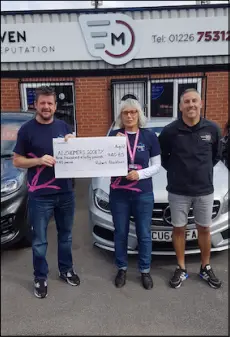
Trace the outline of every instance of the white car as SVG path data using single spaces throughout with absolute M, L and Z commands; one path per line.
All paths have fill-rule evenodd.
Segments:
M 106 177 L 104 178 L 92 178 L 89 191 L 89 218 L 93 244 L 103 249 L 114 251 L 114 227 L 110 211 L 109 202 L 110 178 Z M 165 168 L 161 167 L 160 172 L 153 177 L 154 207 L 152 214 L 151 234 L 152 236 L 152 254 L 159 255 L 175 255 L 172 243 L 172 229 L 170 212 L 170 208 L 168 202 L 168 193 L 166 190 L 167 181 Z M 229 192 L 228 177 L 229 171 L 221 160 L 214 168 L 214 186 L 213 221 L 211 227 L 211 251 L 221 251 L 229 248 Z M 193 211 L 191 207 L 188 217 L 188 221 L 186 235 L 186 249 L 185 254 L 195 254 L 200 252 L 198 244 L 196 226 L 194 222 Z M 130 220 L 130 227 L 128 239 L 128 254 L 138 254 L 138 246 L 134 219 L 131 215 Z M 150 121 L 146 124 L 146 128 L 150 129 L 158 135 L 164 127 L 163 123 L 157 125 Z M 108 136 L 112 129 L 108 131 Z

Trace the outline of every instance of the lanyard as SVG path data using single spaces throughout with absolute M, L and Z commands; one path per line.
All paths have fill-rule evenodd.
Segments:
M 136 134 L 133 150 L 132 152 L 128 136 L 126 130 L 125 133 L 127 140 L 127 145 L 130 158 L 132 164 L 134 164 L 134 160 L 136 152 L 137 145 L 139 137 L 139 128 Z

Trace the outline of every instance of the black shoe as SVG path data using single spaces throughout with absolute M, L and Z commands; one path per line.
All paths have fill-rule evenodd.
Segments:
M 118 272 L 115 278 L 115 286 L 118 288 L 120 288 L 124 286 L 126 282 L 126 270 L 124 270 L 120 269 L 119 271 L 118 269 Z
M 69 271 L 65 273 L 59 273 L 59 277 L 63 280 L 65 281 L 72 286 L 78 286 L 80 284 L 80 280 L 77 274 L 73 271 Z
M 220 288 L 222 283 L 221 282 L 215 275 L 210 265 L 208 263 L 203 269 L 201 265 L 200 272 L 200 274 L 199 274 L 201 278 L 207 282 L 212 288 Z
M 170 280 L 169 283 L 172 288 L 179 288 L 181 286 L 182 282 L 188 278 L 188 275 L 186 269 L 185 269 L 180 268 L 180 266 L 176 266 L 178 267 L 176 268 L 173 276 Z
M 35 279 L 34 282 L 34 295 L 38 298 L 43 298 L 47 297 L 47 281 L 43 279 Z
M 152 289 L 153 287 L 153 281 L 151 276 L 150 273 L 141 273 L 142 283 L 144 288 L 148 290 Z

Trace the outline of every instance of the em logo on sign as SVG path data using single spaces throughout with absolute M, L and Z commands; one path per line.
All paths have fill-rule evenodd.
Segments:
M 119 65 L 124 64 L 132 60 L 139 50 L 140 46 L 137 31 L 135 25 L 135 21 L 130 17 L 126 15 L 117 13 L 118 14 L 104 14 L 80 15 L 79 21 L 84 38 L 89 52 L 92 56 L 101 58 L 108 63 L 115 65 Z

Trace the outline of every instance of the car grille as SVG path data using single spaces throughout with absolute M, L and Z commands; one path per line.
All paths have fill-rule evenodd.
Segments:
M 15 227 L 14 229 L 13 223 L 15 219 L 15 216 L 13 215 L 8 215 L 10 216 L 6 216 L 2 218 L 1 219 L 1 236 L 7 235 L 11 233 L 14 233 L 15 231 Z
M 156 203 L 155 202 L 154 207 L 152 214 L 152 225 L 155 226 L 171 226 L 171 215 L 169 205 L 168 203 Z M 212 220 L 213 219 L 217 216 L 220 208 L 220 202 L 216 199 L 213 204 Z M 194 224 L 194 221 L 193 208 L 190 208 L 188 216 L 188 224 Z M 133 223 L 134 221 L 134 217 L 132 216 L 131 215 L 130 219 Z
M 172 242 L 163 242 L 152 241 L 152 251 L 164 251 L 173 252 L 175 251 Z M 199 249 L 198 240 L 194 240 L 192 241 L 186 241 L 185 244 L 185 250 L 188 250 Z

